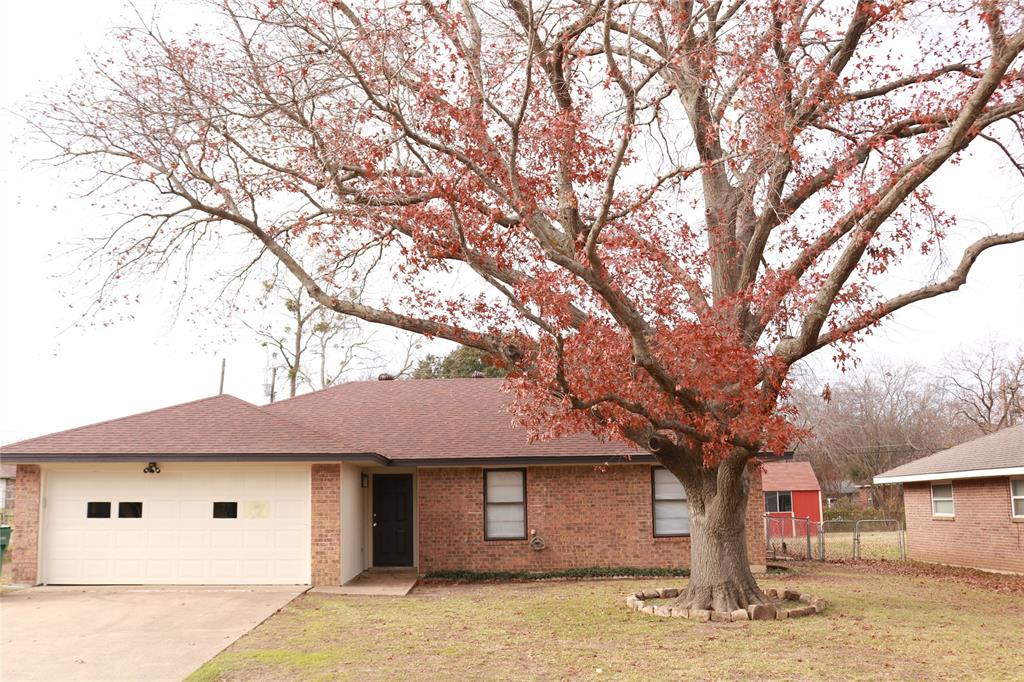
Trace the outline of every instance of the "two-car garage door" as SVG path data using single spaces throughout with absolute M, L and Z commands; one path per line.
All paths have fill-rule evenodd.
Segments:
M 216 464 L 160 463 L 160 473 L 143 473 L 144 463 L 50 466 L 43 469 L 43 521 L 40 540 L 41 582 L 52 584 L 306 584 L 310 582 L 310 466 L 299 464 Z

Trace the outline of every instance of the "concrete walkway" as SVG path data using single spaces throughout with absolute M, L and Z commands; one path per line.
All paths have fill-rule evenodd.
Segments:
M 416 569 L 368 569 L 345 585 L 334 587 L 321 587 L 312 589 L 311 593 L 326 594 L 381 596 L 406 596 L 412 589 L 419 578 Z
M 112 680 L 179 681 L 307 589 L 303 586 L 175 587 L 139 587 L 38 587 L 6 593 L 0 599 L 0 677 L 5 682 L 28 680 Z

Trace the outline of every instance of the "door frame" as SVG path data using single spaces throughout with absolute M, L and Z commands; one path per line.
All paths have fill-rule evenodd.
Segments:
M 369 566 L 375 568 L 411 568 L 418 565 L 418 513 L 416 477 L 414 471 L 402 472 L 374 472 L 370 474 L 371 484 L 369 498 L 369 537 L 370 541 Z M 383 565 L 378 562 L 378 550 L 375 529 L 375 504 L 377 499 L 378 489 L 377 482 L 380 477 L 406 478 L 409 482 L 409 505 L 411 526 L 408 541 L 409 563 L 402 565 Z

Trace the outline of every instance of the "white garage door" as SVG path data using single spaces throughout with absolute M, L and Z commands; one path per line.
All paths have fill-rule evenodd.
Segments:
M 43 526 L 41 530 L 41 581 L 50 584 L 308 584 L 310 580 L 310 467 L 306 465 L 160 463 L 161 473 L 143 474 L 144 463 L 49 466 L 43 470 Z

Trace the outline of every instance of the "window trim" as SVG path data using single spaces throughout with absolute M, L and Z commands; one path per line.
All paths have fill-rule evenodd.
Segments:
M 765 506 L 765 514 L 787 514 L 794 515 L 793 490 L 770 490 L 768 491 L 763 491 Z M 782 493 L 789 494 L 790 505 L 790 510 L 779 510 L 778 495 Z M 774 494 L 776 497 L 776 510 L 772 511 L 767 508 L 768 494 Z
M 1024 500 L 1024 496 L 1018 496 L 1014 494 L 1013 486 L 1014 482 L 1024 482 L 1024 477 L 1009 477 L 1010 497 L 1010 508 L 1011 518 L 1015 520 L 1024 520 L 1024 514 L 1016 514 L 1014 504 L 1015 500 Z
M 692 532 L 680 533 L 657 533 L 655 505 L 657 501 L 656 495 L 655 478 L 655 472 L 660 469 L 667 469 L 662 466 L 650 466 L 651 498 L 651 507 L 652 537 L 657 538 L 690 537 Z M 684 497 L 683 501 L 687 506 L 687 517 L 689 526 L 689 502 L 687 493 L 683 487 Z
M 528 522 L 527 467 L 510 467 L 508 468 L 489 468 L 483 469 L 482 481 L 483 487 L 483 525 L 484 541 L 489 542 L 512 541 L 522 541 L 528 539 Z M 523 511 L 523 535 L 514 537 L 507 536 L 499 537 L 492 537 L 488 535 L 487 511 L 490 504 L 512 506 L 521 504 Z M 488 492 L 487 477 L 489 472 L 508 472 L 517 471 L 522 473 L 522 503 L 490 503 L 488 499 Z
M 930 500 L 931 514 L 933 518 L 948 519 L 955 518 L 955 487 L 952 480 L 943 480 L 941 481 L 931 481 L 929 490 L 930 494 Z M 942 501 L 949 501 L 953 507 L 953 511 L 949 513 L 936 512 L 935 507 L 935 503 L 936 499 L 934 489 L 936 485 L 944 486 L 949 484 L 950 490 L 950 498 L 937 498 Z

